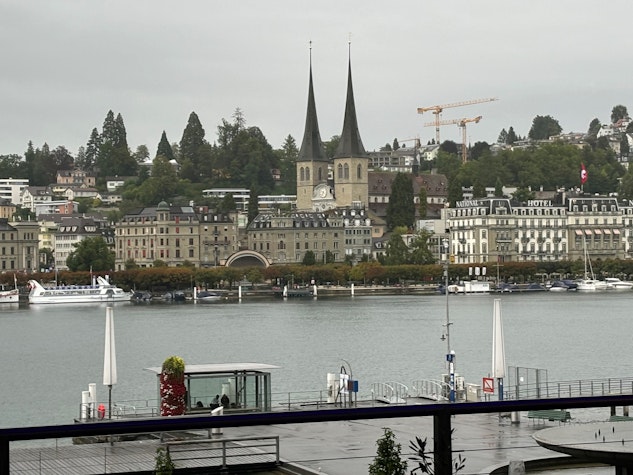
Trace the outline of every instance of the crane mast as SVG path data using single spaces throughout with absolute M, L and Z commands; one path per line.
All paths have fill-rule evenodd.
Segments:
M 462 154 L 462 162 L 465 163 L 467 162 L 467 144 L 466 123 L 478 123 L 482 118 L 482 116 L 476 116 L 478 117 L 447 120 L 428 122 L 423 125 L 425 126 L 434 126 L 439 127 L 443 125 L 451 125 L 456 124 L 461 129 L 462 135 L 462 144 L 461 148 Z
M 459 107 L 476 104 L 494 101 L 499 100 L 496 98 L 484 98 L 480 99 L 476 99 L 446 104 L 423 107 L 417 108 L 417 112 L 420 114 L 431 111 L 435 115 L 434 123 L 436 130 L 436 140 L 437 144 L 440 144 L 440 125 L 441 119 L 440 121 L 441 114 L 444 109 L 451 108 Z

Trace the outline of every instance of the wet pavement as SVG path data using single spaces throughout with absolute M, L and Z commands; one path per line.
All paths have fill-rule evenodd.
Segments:
M 376 456 L 377 440 L 384 435 L 383 428 L 387 427 L 393 431 L 401 448 L 402 458 L 407 459 L 414 454 L 409 444 L 417 437 L 428 439 L 428 446 L 432 451 L 433 427 L 433 417 L 410 417 L 402 418 L 295 424 L 225 429 L 225 436 L 234 437 L 260 435 L 279 435 L 281 459 L 305 467 L 316 473 L 332 475 L 343 475 L 368 474 L 368 467 Z M 514 460 L 527 461 L 537 459 L 560 458 L 561 454 L 539 446 L 532 437 L 535 432 L 545 428 L 560 427 L 558 422 L 528 420 L 524 413 L 517 423 L 512 423 L 509 417 L 501 417 L 497 414 L 472 414 L 452 417 L 453 437 L 452 447 L 454 460 L 460 453 L 465 460 L 465 467 L 462 473 L 487 473 Z M 410 470 L 418 465 L 413 461 L 408 461 Z

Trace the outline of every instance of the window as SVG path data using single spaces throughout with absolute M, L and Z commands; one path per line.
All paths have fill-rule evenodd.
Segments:
M 337 178 L 342 179 L 343 177 L 343 168 L 342 164 L 338 164 L 337 169 Z
M 305 172 L 306 176 L 306 180 L 310 181 L 310 171 L 309 167 L 306 167 Z
M 357 169 L 357 179 L 361 179 L 362 175 L 362 168 L 360 164 L 358 164 Z
M 349 166 L 346 162 L 343 167 L 344 180 L 345 179 L 349 179 Z

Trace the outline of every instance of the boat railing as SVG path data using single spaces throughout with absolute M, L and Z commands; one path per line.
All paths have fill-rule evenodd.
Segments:
M 438 401 L 443 401 L 447 400 L 446 395 L 450 393 L 450 385 L 442 381 L 428 379 L 426 380 L 415 380 L 412 384 L 410 396 Z

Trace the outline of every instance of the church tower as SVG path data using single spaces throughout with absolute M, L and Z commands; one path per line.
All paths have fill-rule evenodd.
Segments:
M 352 83 L 351 64 L 351 52 L 350 52 L 348 68 L 348 78 L 347 95 L 343 128 L 338 147 L 334 156 L 334 161 L 333 165 L 336 205 L 340 207 L 349 206 L 359 201 L 363 206 L 368 206 L 368 175 L 369 157 L 363 146 L 358 129 Z
M 328 159 L 320 135 L 316 110 L 313 86 L 311 56 L 310 48 L 310 60 L 309 93 L 304 134 L 296 165 L 297 170 L 297 210 L 313 210 L 313 198 L 324 198 L 331 193 L 327 184 L 328 174 Z

